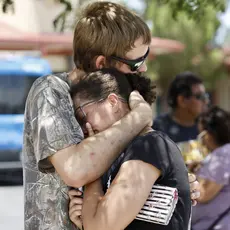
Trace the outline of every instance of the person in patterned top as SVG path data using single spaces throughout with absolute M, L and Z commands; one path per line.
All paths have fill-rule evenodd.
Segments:
M 199 136 L 200 141 L 206 146 L 210 153 L 200 162 L 194 162 L 190 165 L 190 169 L 196 174 L 200 182 L 201 191 L 201 195 L 199 199 L 199 203 L 193 210 L 192 226 L 194 230 L 211 229 L 230 230 L 230 113 L 217 106 L 211 106 L 206 112 L 201 114 L 198 118 L 198 125 L 200 133 Z

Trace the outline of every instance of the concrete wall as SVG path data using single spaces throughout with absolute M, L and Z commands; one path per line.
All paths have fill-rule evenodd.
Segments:
M 35 33 L 51 33 L 56 32 L 53 25 L 53 21 L 57 16 L 61 12 L 65 9 L 57 0 L 15 0 L 15 12 L 13 13 L 9 12 L 5 14 L 0 10 L 0 21 L 4 22 L 20 30 L 21 31 Z M 51 55 L 53 56 L 46 56 L 51 65 L 54 72 L 69 71 L 70 67 L 69 58 L 65 56 L 57 56 Z M 68 17 L 68 23 L 73 24 L 75 20 L 74 12 Z M 71 0 L 74 8 L 78 8 L 78 0 Z
M 32 32 L 46 32 L 44 33 L 54 32 L 53 21 L 59 13 L 63 11 L 64 7 L 56 0 L 15 0 L 15 13 L 8 12 L 10 13 L 5 14 L 0 11 L 0 21 L 3 21 L 23 31 Z M 71 0 L 72 4 L 76 9 L 78 6 L 78 0 Z M 73 18 L 72 14 L 70 18 Z
M 7 14 L 3 14 L 1 10 L 0 13 L 0 20 L 9 24 L 19 29 L 20 30 L 30 32 L 39 32 L 39 25 L 37 21 L 37 14 L 35 8 L 34 0 L 19 0 L 15 1 L 15 11 L 14 13 L 8 12 Z

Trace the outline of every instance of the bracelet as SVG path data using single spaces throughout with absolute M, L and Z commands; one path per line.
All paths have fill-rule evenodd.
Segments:
M 197 181 L 196 177 L 195 180 L 191 182 L 189 181 L 190 184 L 196 182 Z M 194 175 L 190 173 L 187 175 L 191 176 Z

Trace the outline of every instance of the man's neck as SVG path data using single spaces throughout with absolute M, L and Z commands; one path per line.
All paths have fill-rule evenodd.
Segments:
M 195 125 L 195 120 L 193 116 L 186 111 L 181 110 L 179 109 L 175 109 L 172 113 L 172 119 L 177 123 L 183 126 L 185 126 L 189 127 Z
M 75 68 L 75 69 L 68 73 L 68 78 L 72 83 L 76 83 L 80 80 L 83 75 L 85 75 L 85 72 L 81 70 Z

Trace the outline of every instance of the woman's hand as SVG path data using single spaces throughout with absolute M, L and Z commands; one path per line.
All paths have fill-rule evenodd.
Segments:
M 188 170 L 192 173 L 196 173 L 200 168 L 201 166 L 201 162 L 199 161 L 193 161 L 193 162 L 187 165 Z
M 81 216 L 82 214 L 82 210 L 83 198 L 81 197 L 83 193 L 75 189 L 71 189 L 73 190 L 70 190 L 68 194 L 69 194 L 70 201 L 69 206 L 69 215 L 70 219 L 78 228 L 82 230 L 83 228 L 82 220 Z
M 197 204 L 197 200 L 200 196 L 200 186 L 198 181 L 197 180 L 195 175 L 194 174 L 190 174 L 189 172 L 188 176 L 190 185 L 190 190 L 192 202 L 193 207 L 194 206 Z
M 78 190 L 74 189 L 73 189 L 69 191 L 69 196 L 70 200 L 69 207 L 69 215 L 70 219 L 78 228 L 82 230 L 83 229 L 82 212 L 83 200 L 82 196 L 82 192 Z M 89 137 L 94 135 L 94 132 L 89 122 L 86 123 L 87 134 Z
M 153 111 L 151 107 L 144 99 L 140 94 L 138 91 L 132 91 L 129 97 L 129 106 L 131 110 L 136 110 L 142 121 L 143 119 L 144 123 L 145 121 L 147 126 L 151 127 L 153 122 Z

